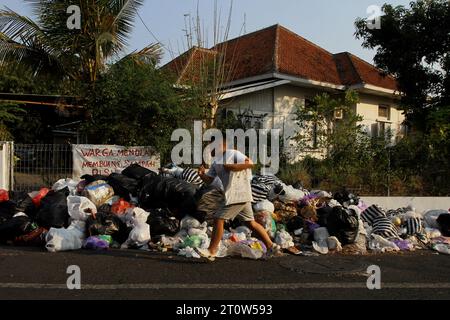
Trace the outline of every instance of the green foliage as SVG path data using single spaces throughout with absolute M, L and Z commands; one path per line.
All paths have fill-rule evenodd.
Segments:
M 433 111 L 450 104 L 450 23 L 450 2 L 446 0 L 419 0 L 410 3 L 410 7 L 399 6 L 395 7 L 388 4 L 383 5 L 384 14 L 381 18 L 381 29 L 369 29 L 364 19 L 357 19 L 356 24 L 356 37 L 363 40 L 363 47 L 377 50 L 374 60 L 376 65 L 388 73 L 395 75 L 398 79 L 401 92 L 403 92 L 402 105 L 407 112 L 408 118 L 416 129 L 423 131 L 427 129 L 427 124 L 426 120 Z
M 116 144 L 129 146 L 134 145 L 148 145 L 156 147 L 163 156 L 168 153 L 172 145 L 170 138 L 173 131 L 178 128 L 186 128 L 196 116 L 200 117 L 200 111 L 185 97 L 181 97 L 173 87 L 172 82 L 152 64 L 138 64 L 130 58 L 119 63 L 112 65 L 108 71 L 100 77 L 95 86 L 95 90 L 90 93 L 88 100 L 89 119 L 84 128 L 91 143 Z

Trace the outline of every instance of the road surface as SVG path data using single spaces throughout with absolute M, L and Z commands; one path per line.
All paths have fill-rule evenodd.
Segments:
M 39 248 L 20 248 L 0 246 L 0 299 L 180 299 L 184 300 L 197 299 L 233 300 L 260 299 L 301 299 L 306 300 L 315 299 L 450 299 L 450 256 L 440 255 L 424 250 L 411 253 L 359 256 L 330 255 L 317 257 L 287 256 L 266 261 L 255 261 L 236 258 L 225 258 L 212 263 L 180 257 L 174 255 L 130 250 L 112 250 L 105 252 L 80 251 L 51 254 Z M 72 265 L 80 266 L 81 276 L 81 290 L 67 290 L 67 268 Z M 367 268 L 372 265 L 379 266 L 381 271 L 381 290 L 367 290 Z

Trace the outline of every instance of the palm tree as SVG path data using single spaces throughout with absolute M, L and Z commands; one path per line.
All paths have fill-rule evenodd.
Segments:
M 82 81 L 90 84 L 94 84 L 99 74 L 105 69 L 108 62 L 119 59 L 127 45 L 127 40 L 130 35 L 138 8 L 143 5 L 143 0 L 24 0 L 33 6 L 36 22 L 7 8 L 0 10 L 0 65 L 24 65 L 29 67 L 34 75 L 50 74 L 62 80 Z M 151 61 L 155 63 L 160 60 L 161 50 L 159 44 L 151 44 L 142 50 L 126 55 L 125 58 L 132 58 L 138 61 Z M 67 21 L 70 15 L 66 12 L 68 7 L 75 4 L 79 6 L 81 13 L 81 30 L 68 30 Z

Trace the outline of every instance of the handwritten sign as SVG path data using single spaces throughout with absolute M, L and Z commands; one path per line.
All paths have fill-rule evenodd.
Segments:
M 73 178 L 78 179 L 85 174 L 96 175 L 108 175 L 115 172 L 119 172 L 132 164 L 136 163 L 143 167 L 156 171 L 160 168 L 160 155 L 151 147 L 127 147 L 111 145 L 73 145 Z

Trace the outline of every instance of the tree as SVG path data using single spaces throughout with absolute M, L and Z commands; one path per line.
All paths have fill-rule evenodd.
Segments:
M 171 148 L 170 138 L 173 130 L 187 127 L 189 118 L 193 120 L 200 117 L 200 109 L 195 107 L 188 98 L 179 94 L 173 86 L 172 80 L 155 67 L 155 63 L 145 64 L 139 64 L 132 59 L 125 59 L 120 62 L 110 66 L 109 70 L 98 79 L 95 90 L 89 97 L 88 102 L 89 119 L 84 128 L 89 138 L 92 143 L 129 145 L 149 145 L 155 147 L 163 155 L 167 154 Z
M 432 121 L 434 112 L 447 112 L 450 105 L 450 23 L 450 2 L 446 0 L 420 0 L 410 3 L 410 7 L 399 6 L 395 7 L 386 3 L 383 7 L 384 14 L 381 18 L 381 29 L 371 29 L 364 19 L 357 19 L 356 24 L 356 37 L 363 40 L 363 47 L 377 50 L 374 60 L 377 66 L 396 77 L 403 95 L 402 106 L 406 112 L 408 119 L 415 129 L 428 132 L 436 125 Z
M 81 81 L 92 85 L 98 77 L 99 73 L 104 71 L 107 64 L 113 58 L 117 59 L 126 46 L 138 8 L 143 4 L 143 0 L 24 0 L 33 6 L 37 21 L 33 20 L 8 9 L 0 10 L 0 64 L 9 63 L 28 66 L 35 76 L 42 75 L 52 76 L 58 80 L 73 81 Z M 81 29 L 70 30 L 67 26 L 68 15 L 67 8 L 71 5 L 76 5 L 80 8 L 82 22 Z M 127 58 L 148 59 L 157 59 L 160 54 L 159 46 L 152 44 L 140 51 L 131 53 Z
M 191 19 L 191 15 L 186 15 L 185 25 L 187 50 L 184 55 L 194 54 L 189 70 L 183 70 L 184 74 L 189 73 L 186 82 L 179 85 L 188 86 L 189 95 L 194 98 L 199 102 L 203 109 L 204 128 L 210 128 L 217 127 L 220 113 L 220 102 L 224 94 L 224 89 L 227 83 L 231 81 L 236 71 L 236 56 L 235 58 L 236 44 L 233 46 L 228 43 L 230 33 L 232 12 L 233 10 L 233 0 L 231 0 L 225 25 L 222 21 L 221 13 L 218 7 L 218 1 L 214 0 L 214 18 L 213 25 L 209 27 L 205 27 L 202 23 L 198 3 L 196 15 Z M 209 40 L 213 43 L 209 46 Z M 209 28 L 211 34 L 207 33 Z M 177 70 L 180 74 L 182 70 Z

